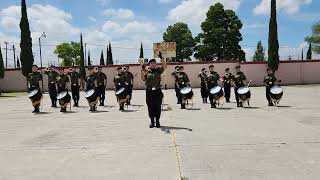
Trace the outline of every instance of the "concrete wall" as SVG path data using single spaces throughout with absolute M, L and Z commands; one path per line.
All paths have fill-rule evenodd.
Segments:
M 309 84 L 315 84 L 320 83 L 320 61 L 289 61 L 287 62 L 282 62 L 277 73 L 277 77 L 282 80 L 282 84 L 288 85 Z M 209 63 L 203 62 L 191 62 L 189 63 L 169 64 L 167 72 L 163 74 L 162 82 L 163 86 L 166 82 L 168 88 L 172 88 L 174 84 L 174 80 L 170 75 L 176 65 L 182 65 L 185 67 L 185 71 L 189 76 L 191 83 L 193 87 L 199 87 L 200 83 L 197 77 L 197 73 L 204 67 L 208 68 L 209 65 L 214 64 L 216 70 L 219 74 L 223 74 L 225 68 L 230 67 L 233 73 L 235 71 L 234 67 L 239 64 L 236 62 L 220 63 L 222 62 L 213 62 Z M 7 69 L 5 72 L 5 78 L 0 81 L 0 87 L 1 91 L 26 91 L 26 81 L 20 70 L 14 69 Z M 267 63 L 241 63 L 242 70 L 246 75 L 248 79 L 252 80 L 252 86 L 258 86 L 263 85 L 263 79 L 266 71 Z M 130 65 L 130 71 L 134 74 L 135 80 L 134 85 L 135 89 L 142 89 L 145 87 L 143 82 L 140 79 L 140 71 L 141 67 L 138 65 Z M 113 86 L 113 78 L 116 73 L 117 64 L 116 66 L 104 66 L 103 72 L 107 75 L 108 79 L 107 88 L 112 90 Z M 44 89 L 47 90 L 47 77 L 48 76 L 44 75 Z

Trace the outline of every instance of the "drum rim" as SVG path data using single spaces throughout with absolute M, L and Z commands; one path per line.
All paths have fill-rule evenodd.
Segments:
M 210 89 L 210 94 L 215 94 L 219 93 L 222 89 L 222 87 L 220 86 L 216 86 Z M 216 88 L 220 88 L 220 90 L 214 93 L 211 93 L 213 89 L 218 89 Z
M 117 95 L 118 95 L 122 93 L 123 91 L 124 93 L 125 88 L 123 87 L 121 88 L 114 93 Z
M 270 88 L 270 91 L 271 93 L 276 95 L 279 94 L 283 93 L 283 88 L 282 88 L 279 86 L 274 86 Z M 274 94 L 274 89 L 278 89 L 282 91 L 278 93 L 279 92 L 275 93 Z
M 59 100 L 62 99 L 67 96 L 68 92 L 67 91 L 63 91 L 57 95 L 57 99 Z M 61 95 L 64 94 L 64 96 L 62 97 L 59 96 Z
M 190 94 L 188 93 L 192 92 L 192 88 L 190 87 L 185 87 L 183 88 L 179 91 L 183 94 Z M 188 90 L 188 92 L 186 93 L 182 93 L 185 91 Z
M 245 94 L 250 92 L 250 88 L 248 87 L 243 87 L 241 88 L 240 88 L 236 91 L 240 94 Z M 244 93 L 240 93 L 242 89 L 243 91 L 244 89 L 248 90 L 248 91 Z
M 87 91 L 85 95 L 86 98 L 91 97 L 95 92 L 95 91 L 96 90 L 92 89 L 88 91 Z M 90 93 L 90 95 L 89 97 L 89 92 L 90 92 L 93 92 L 91 93 L 93 94 Z
M 40 90 L 36 89 L 32 91 L 28 94 L 28 97 L 34 97 L 39 91 Z M 35 92 L 32 96 L 30 95 L 34 92 Z

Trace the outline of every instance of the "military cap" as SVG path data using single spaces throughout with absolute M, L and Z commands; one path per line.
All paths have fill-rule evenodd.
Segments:
M 149 59 L 149 64 L 157 61 L 155 59 L 151 59 L 150 61 Z

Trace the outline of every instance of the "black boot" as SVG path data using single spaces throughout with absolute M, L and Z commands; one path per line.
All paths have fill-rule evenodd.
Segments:
M 181 109 L 186 109 L 186 105 L 185 104 L 181 104 Z
M 268 106 L 274 106 L 274 105 L 271 101 L 270 103 L 269 101 Z
M 124 105 L 120 105 L 119 111 L 124 111 Z
M 154 119 L 152 118 L 151 120 L 151 124 L 150 122 L 149 128 L 154 128 L 155 126 Z
M 156 127 L 159 128 L 161 127 L 160 123 L 160 119 L 158 118 L 156 118 Z
M 212 103 L 214 104 L 211 104 L 211 108 L 216 108 L 216 103 Z

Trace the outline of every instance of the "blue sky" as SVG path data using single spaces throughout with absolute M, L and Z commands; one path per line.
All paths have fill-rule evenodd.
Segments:
M 104 45 L 110 40 L 114 47 L 114 57 L 120 63 L 130 63 L 137 62 L 139 51 L 140 42 L 143 41 L 147 57 L 151 57 L 151 48 L 153 42 L 158 42 L 162 40 L 162 34 L 168 25 L 180 21 L 188 23 L 192 31 L 194 36 L 201 31 L 200 25 L 204 18 L 209 6 L 217 2 L 223 3 L 227 9 L 233 9 L 242 21 L 244 25 L 242 30 L 243 38 L 241 44 L 243 48 L 247 53 L 247 59 L 251 59 L 254 52 L 257 41 L 261 40 L 266 46 L 268 35 L 269 8 L 270 0 L 129 0 L 27 0 L 28 10 L 34 44 L 34 51 L 36 62 L 39 62 L 37 41 L 42 32 L 46 32 L 47 38 L 43 40 L 43 44 L 44 58 L 46 63 L 57 63 L 57 58 L 53 51 L 55 46 L 50 46 L 66 41 L 78 41 L 80 32 L 82 32 L 90 50 L 95 63 L 97 63 L 100 56 L 101 51 L 105 49 Z M 280 54 L 284 60 L 290 55 L 293 59 L 297 59 L 303 47 L 306 51 L 307 44 L 304 42 L 304 38 L 311 33 L 311 25 L 320 20 L 320 1 L 312 0 L 290 0 L 282 1 L 278 0 L 278 19 L 280 48 Z M 0 2 L 0 40 L 2 48 L 6 40 L 11 46 L 19 41 L 19 30 L 18 26 L 20 14 L 20 0 L 9 0 Z

